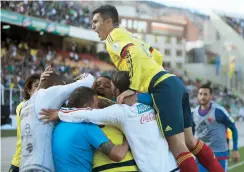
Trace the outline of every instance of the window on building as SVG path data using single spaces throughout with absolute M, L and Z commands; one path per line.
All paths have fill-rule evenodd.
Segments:
M 182 50 L 177 50 L 176 53 L 177 56 L 180 57 L 181 57 L 183 53 L 182 54 Z
M 164 54 L 169 56 L 170 54 L 171 56 L 171 52 L 170 49 L 165 49 L 164 52 Z
M 182 44 L 182 38 L 177 37 L 177 44 Z
M 171 68 L 171 63 L 169 62 L 165 62 L 164 61 L 163 66 L 166 70 Z
M 216 32 L 216 40 L 220 40 L 220 36 L 219 32 Z
M 171 41 L 171 37 L 167 36 L 166 38 L 165 36 L 165 43 L 169 44 Z
M 177 61 L 176 66 L 179 70 L 180 69 L 182 68 L 182 63 L 178 62 Z
M 132 20 L 128 20 L 127 23 L 127 28 L 132 29 L 132 24 L 133 26 Z

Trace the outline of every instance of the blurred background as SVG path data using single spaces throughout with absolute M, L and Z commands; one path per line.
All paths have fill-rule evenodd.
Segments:
M 16 106 L 23 100 L 23 86 L 25 78 L 34 73 L 41 73 L 50 63 L 57 72 L 64 76 L 68 82 L 83 72 L 89 72 L 98 77 L 102 75 L 111 76 L 116 69 L 110 60 L 105 48 L 105 43 L 100 41 L 97 34 L 91 28 L 92 11 L 101 4 L 109 3 L 117 7 L 120 17 L 120 26 L 127 29 L 164 54 L 164 60 L 163 65 L 165 69 L 175 74 L 183 80 L 190 94 L 191 108 L 195 107 L 197 103 L 197 89 L 203 83 L 209 82 L 213 88 L 214 101 L 224 106 L 229 105 L 231 110 L 231 115 L 238 121 L 243 121 L 244 115 L 244 2 L 234 0 L 227 3 L 236 5 L 234 7 L 222 1 L 179 1 L 175 2 L 167 0 L 163 1 L 81 1 L 31 1 L 25 0 L 23 1 L 1 1 L 1 131 L 15 133 L 16 126 L 15 113 Z

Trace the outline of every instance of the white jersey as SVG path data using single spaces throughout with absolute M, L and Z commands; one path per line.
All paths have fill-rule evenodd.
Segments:
M 59 109 L 62 105 L 69 97 L 73 91 L 77 88 L 81 86 L 92 87 L 95 80 L 93 76 L 89 74 L 87 77 L 82 80 L 77 81 L 71 84 L 66 85 L 54 86 L 47 89 L 41 89 L 34 93 L 34 95 L 28 101 L 24 103 L 21 112 L 21 125 L 22 147 L 21 162 L 20 167 L 20 171 L 22 172 L 35 169 L 45 172 L 54 172 L 55 170 L 52 155 L 52 150 L 51 146 L 52 140 L 52 131 L 54 127 L 54 123 L 43 124 L 45 123 L 40 120 L 41 115 L 39 115 L 41 109 Z
M 116 104 L 106 108 L 102 109 L 78 109 L 75 111 L 65 111 L 61 110 L 59 113 L 59 117 L 62 121 L 71 122 L 89 122 L 100 125 L 113 125 L 117 127 L 122 130 L 125 135 L 128 142 L 132 151 L 133 156 L 140 171 L 147 172 L 169 172 L 177 167 L 175 159 L 172 154 L 169 150 L 168 144 L 166 140 L 162 135 L 158 127 L 155 117 L 155 112 L 152 107 L 143 104 L 137 103 L 132 106 Z

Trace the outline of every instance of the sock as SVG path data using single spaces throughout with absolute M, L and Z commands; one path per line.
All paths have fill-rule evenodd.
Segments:
M 197 144 L 195 148 L 192 152 L 197 158 L 200 163 L 210 172 L 224 172 L 224 170 L 221 166 L 211 149 L 211 148 L 202 142 L 203 141 L 198 140 Z
M 182 153 L 179 155 L 178 155 L 177 159 L 177 163 L 180 170 L 180 172 L 198 172 L 198 167 L 194 158 L 192 154 L 193 153 L 188 152 L 184 152 Z

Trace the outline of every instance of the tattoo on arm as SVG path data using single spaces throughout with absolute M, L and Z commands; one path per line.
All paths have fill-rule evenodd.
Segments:
M 105 155 L 109 155 L 110 152 L 114 146 L 114 144 L 109 141 L 109 142 L 104 143 L 99 146 L 99 150 L 105 154 Z

